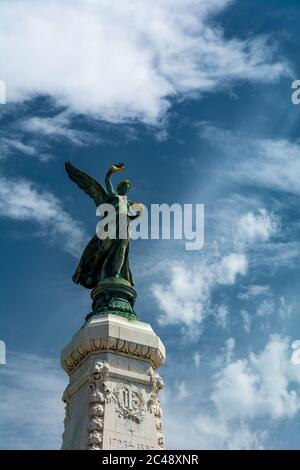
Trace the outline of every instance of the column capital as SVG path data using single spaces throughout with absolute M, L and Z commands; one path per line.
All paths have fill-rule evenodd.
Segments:
M 110 352 L 146 360 L 151 363 L 154 369 L 159 368 L 165 361 L 165 348 L 161 340 L 154 332 L 150 325 L 136 320 L 130 320 L 116 315 L 110 314 L 105 315 L 93 315 L 79 331 L 75 334 L 70 342 L 63 350 L 61 356 L 61 363 L 63 368 L 69 375 L 91 355 Z

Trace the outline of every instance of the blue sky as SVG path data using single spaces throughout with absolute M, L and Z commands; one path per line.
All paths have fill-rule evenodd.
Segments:
M 60 448 L 63 417 L 62 394 L 67 380 L 59 364 L 59 354 L 90 310 L 89 292 L 70 281 L 81 250 L 94 232 L 97 221 L 93 203 L 66 178 L 63 161 L 69 160 L 100 180 L 111 163 L 125 161 L 127 178 L 133 180 L 132 199 L 149 203 L 205 203 L 205 246 L 198 252 L 185 251 L 182 241 L 137 240 L 132 246 L 131 261 L 138 293 L 136 308 L 143 321 L 150 322 L 167 347 L 168 361 L 160 371 L 167 385 L 163 393 L 164 431 L 168 448 L 221 449 L 299 449 L 300 367 L 291 363 L 292 342 L 300 339 L 299 286 L 300 108 L 291 103 L 291 81 L 300 78 L 299 47 L 300 8 L 297 1 L 263 0 L 188 0 L 68 1 L 2 0 L 0 7 L 0 79 L 6 81 L 7 105 L 0 105 L 0 191 L 1 255 L 0 338 L 7 344 L 7 364 L 0 366 L 0 447 L 4 449 Z

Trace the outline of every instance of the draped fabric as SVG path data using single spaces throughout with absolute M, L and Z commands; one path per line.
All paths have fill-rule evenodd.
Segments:
M 82 255 L 78 266 L 73 276 L 73 281 L 78 284 L 80 284 L 87 288 L 91 289 L 97 286 L 98 282 L 105 279 L 114 277 L 114 273 L 118 271 L 120 272 L 120 278 L 127 280 L 133 287 L 134 281 L 129 265 L 129 240 L 121 240 L 117 239 L 113 240 L 108 239 L 100 240 L 95 234 L 86 247 Z

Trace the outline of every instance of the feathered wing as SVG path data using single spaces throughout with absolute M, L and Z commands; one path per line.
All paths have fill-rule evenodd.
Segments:
M 81 189 L 93 199 L 97 207 L 101 204 L 106 203 L 108 199 L 108 194 L 100 183 L 79 169 L 74 166 L 69 162 L 65 162 L 65 168 L 67 173 L 71 180 L 76 183 L 79 187 Z

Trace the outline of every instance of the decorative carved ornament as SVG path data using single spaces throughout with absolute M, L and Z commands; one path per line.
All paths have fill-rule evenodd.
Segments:
M 70 399 L 68 393 L 69 386 L 68 386 L 65 391 L 62 398 L 63 401 L 65 406 L 64 427 L 64 431 L 62 435 L 62 439 L 64 440 L 64 436 L 66 431 L 66 429 L 69 423 L 70 417 Z
M 102 450 L 104 420 L 104 406 L 110 399 L 110 394 L 111 392 L 107 384 L 107 380 L 109 373 L 109 369 L 108 365 L 100 361 L 96 361 L 93 367 L 90 376 L 88 400 L 89 410 L 89 419 L 87 443 L 88 450 Z
M 154 368 L 158 368 L 164 363 L 165 359 L 163 355 L 159 349 L 129 341 L 110 337 L 104 338 L 97 338 L 85 340 L 81 343 L 62 361 L 62 365 L 65 371 L 69 374 L 92 353 L 101 352 L 111 352 L 124 353 L 134 357 L 145 359 L 150 361 Z
M 151 382 L 152 386 L 152 390 L 147 405 L 150 412 L 154 414 L 157 433 L 158 438 L 158 442 L 159 448 L 164 449 L 164 437 L 162 431 L 162 412 L 158 396 L 161 390 L 164 386 L 164 382 L 157 372 L 152 370 L 150 373 Z
M 145 413 L 147 408 L 146 403 L 144 396 L 143 390 L 141 387 L 129 384 L 123 383 L 118 383 L 114 388 L 112 392 L 112 399 L 116 405 L 116 412 L 120 418 L 129 419 L 139 424 L 145 419 Z
M 144 395 L 143 388 L 136 385 L 120 382 L 111 390 L 107 383 L 109 373 L 109 369 L 108 365 L 98 360 L 94 365 L 90 374 L 89 393 L 88 401 L 89 403 L 89 420 L 87 446 L 89 450 L 102 450 L 104 418 L 104 405 L 111 401 L 115 402 L 117 415 L 122 418 L 131 420 L 139 424 L 145 419 L 145 415 L 147 410 L 154 414 L 155 423 L 159 448 L 164 449 L 164 438 L 162 430 L 162 412 L 158 396 L 161 390 L 165 385 L 159 374 L 152 369 L 150 373 L 151 384 L 152 386 L 148 402 L 146 402 Z

